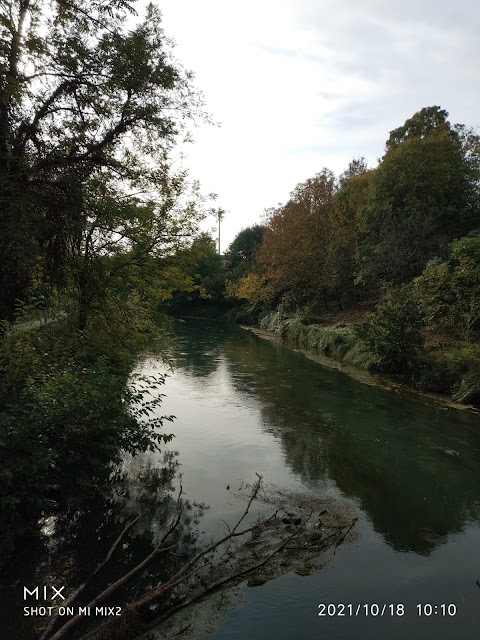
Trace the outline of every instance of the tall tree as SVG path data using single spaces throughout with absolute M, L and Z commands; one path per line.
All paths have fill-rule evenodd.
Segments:
M 230 245 L 227 253 L 230 266 L 233 270 L 243 269 L 243 273 L 252 268 L 252 265 L 256 254 L 262 242 L 265 227 L 262 225 L 254 225 L 241 230 L 234 239 Z
M 83 185 L 82 224 L 78 231 L 77 242 L 73 246 L 67 245 L 68 250 L 63 260 L 66 276 L 62 285 L 63 303 L 78 318 L 77 327 L 83 331 L 90 317 L 100 313 L 104 316 L 115 315 L 121 309 L 125 320 L 127 308 L 135 306 L 134 316 L 138 320 L 141 308 L 151 316 L 159 301 L 170 297 L 174 290 L 192 287 L 189 278 L 183 271 L 163 259 L 184 247 L 197 230 L 197 223 L 202 216 L 202 198 L 194 185 L 188 193 L 182 181 L 169 184 L 167 167 L 164 176 L 168 186 L 164 188 L 159 200 L 146 200 L 127 194 L 121 195 L 109 179 L 91 179 Z
M 335 196 L 335 205 L 332 220 L 332 234 L 328 252 L 329 268 L 332 280 L 332 284 L 341 294 L 343 299 L 351 298 L 355 288 L 356 259 L 358 247 L 362 232 L 361 225 L 362 216 L 368 200 L 370 186 L 374 172 L 369 169 L 364 158 L 354 158 L 340 177 L 338 190 Z
M 340 186 L 343 186 L 349 179 L 354 177 L 363 175 L 369 171 L 367 162 L 364 156 L 354 157 L 350 162 L 348 166 L 345 170 L 340 176 L 339 180 Z
M 408 139 L 422 139 L 431 135 L 446 134 L 455 137 L 455 133 L 447 119 L 449 115 L 447 111 L 438 106 L 434 106 L 423 108 L 405 121 L 403 125 L 391 131 L 388 139 L 386 143 L 386 149 L 389 150 L 397 147 Z
M 450 241 L 465 234 L 478 223 L 479 208 L 478 175 L 474 158 L 478 151 L 468 152 L 467 136 L 460 126 L 452 127 L 446 118 L 448 114 L 438 107 L 429 107 L 418 112 L 401 127 L 392 131 L 386 145 L 387 151 L 373 176 L 368 205 L 362 222 L 366 234 L 359 252 L 360 266 L 360 280 L 367 282 L 379 281 L 404 282 L 421 273 L 429 258 L 435 255 L 445 255 Z
M 23 298 L 36 270 L 41 269 L 51 277 L 59 276 L 67 254 L 78 252 L 86 226 L 92 221 L 85 205 L 85 185 L 92 180 L 108 181 L 111 189 L 126 195 L 140 190 L 152 201 L 158 199 L 160 216 L 171 204 L 172 183 L 166 175 L 168 152 L 182 129 L 182 121 L 197 112 L 201 101 L 191 88 L 191 77 L 172 59 L 170 43 L 162 31 L 160 13 L 151 3 L 146 9 L 144 19 L 139 19 L 132 4 L 124 0 L 62 0 L 47 2 L 36 0 L 4 0 L 0 8 L 0 196 L 1 222 L 0 249 L 0 279 L 5 283 L 0 296 L 0 317 L 12 317 L 16 299 Z M 95 234 L 101 233 L 102 227 L 96 227 Z
M 167 265 L 173 274 L 177 274 L 177 285 L 161 308 L 177 314 L 190 312 L 198 307 L 217 309 L 224 305 L 224 292 L 225 274 L 222 264 L 222 259 L 217 250 L 216 241 L 209 233 L 203 232 L 196 236 L 191 245 L 178 251 L 163 260 L 163 264 Z
M 279 296 L 286 293 L 288 298 L 296 302 L 301 302 L 316 297 L 324 298 L 326 304 L 331 285 L 331 279 L 328 269 L 327 251 L 331 240 L 333 207 L 336 181 L 331 170 L 325 169 L 314 177 L 296 186 L 288 202 L 273 212 L 264 234 L 263 244 L 259 253 L 259 260 L 265 265 L 267 277 Z

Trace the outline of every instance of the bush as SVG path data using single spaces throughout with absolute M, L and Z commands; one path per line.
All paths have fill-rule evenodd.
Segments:
M 148 419 L 163 397 L 157 394 L 152 402 L 145 400 L 145 394 L 164 382 L 163 378 L 147 379 L 129 385 L 126 370 L 122 371 L 105 357 L 73 347 L 75 341 L 66 336 L 61 347 L 55 339 L 56 333 L 47 328 L 19 331 L 6 335 L 0 344 L 0 499 L 0 517 L 3 526 L 0 541 L 0 551 L 4 559 L 10 551 L 16 537 L 35 529 L 38 518 L 53 515 L 66 508 L 80 508 L 107 482 L 114 466 L 120 462 L 124 451 L 132 453 L 153 449 L 170 438 L 159 431 L 164 420 L 172 417 Z
M 365 321 L 358 325 L 356 330 L 357 334 L 373 357 L 373 368 L 379 371 L 413 377 L 423 363 L 425 355 L 424 340 L 422 332 L 424 326 L 421 312 L 411 289 L 406 286 L 399 289 L 388 289 L 374 312 L 367 314 Z
M 432 259 L 427 265 L 421 276 L 415 279 L 414 284 L 417 295 L 424 310 L 429 327 L 433 330 L 446 329 L 450 334 L 467 342 L 475 341 L 478 336 L 480 325 L 480 237 L 465 237 L 457 240 L 450 245 L 450 254 L 449 259 L 445 261 L 438 258 Z
M 426 356 L 424 364 L 417 381 L 417 386 L 423 390 L 450 395 L 455 401 L 463 403 L 480 404 L 480 351 L 478 347 L 469 346 L 455 348 L 444 351 L 432 351 Z

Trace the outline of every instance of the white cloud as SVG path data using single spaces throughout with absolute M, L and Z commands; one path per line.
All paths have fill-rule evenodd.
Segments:
M 422 107 L 438 104 L 450 111 L 451 121 L 478 124 L 477 108 L 479 96 L 476 65 L 480 52 L 478 37 L 479 13 L 473 1 L 463 0 L 449 7 L 432 0 L 392 2 L 381 0 L 324 0 L 318 3 L 311 0 L 246 0 L 237 4 L 216 0 L 161 0 L 166 34 L 177 41 L 176 55 L 184 65 L 196 73 L 196 85 L 204 92 L 208 110 L 223 126 L 194 129 L 195 144 L 187 149 L 191 177 L 199 178 L 205 191 L 218 193 L 218 205 L 230 211 L 224 221 L 222 235 L 227 244 L 242 227 L 258 222 L 264 208 L 284 202 L 297 182 L 307 179 L 326 165 L 339 174 L 352 157 L 364 154 L 373 165 L 381 154 L 389 132 Z

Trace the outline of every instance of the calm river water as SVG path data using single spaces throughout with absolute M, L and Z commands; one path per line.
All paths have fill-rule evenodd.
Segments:
M 359 382 L 338 371 L 327 369 L 281 344 L 262 339 L 239 328 L 201 321 L 189 321 L 176 325 L 177 345 L 173 351 L 176 368 L 167 380 L 162 412 L 175 414 L 177 420 L 165 430 L 175 433 L 174 447 L 179 453 L 184 488 L 188 497 L 211 505 L 202 525 L 210 534 L 225 530 L 222 520 L 232 521 L 243 506 L 232 497 L 232 490 L 261 473 L 266 481 L 282 487 L 326 492 L 342 497 L 357 509 L 359 539 L 340 547 L 335 557 L 324 569 L 306 577 L 287 575 L 255 588 L 244 587 L 244 596 L 233 606 L 213 635 L 215 640 L 279 640 L 324 638 L 330 640 L 387 639 L 478 640 L 480 636 L 480 590 L 476 583 L 480 576 L 480 420 L 475 416 L 438 406 L 426 400 L 407 398 Z M 404 604 L 404 616 L 367 616 L 363 607 L 359 616 L 318 616 L 320 603 L 363 605 Z M 165 371 L 160 363 L 146 359 L 139 368 L 144 372 Z M 432 604 L 432 616 L 419 615 L 418 604 Z M 445 615 L 441 605 L 455 605 L 456 615 Z
M 194 320 L 178 324 L 170 355 L 176 366 L 161 391 L 165 395 L 161 414 L 174 414 L 177 420 L 164 426 L 176 435 L 169 448 L 177 451 L 187 499 L 211 505 L 200 522 L 207 535 L 218 535 L 244 511 L 246 501 L 235 496 L 240 484 L 256 480 L 256 472 L 278 487 L 329 496 L 345 502 L 359 515 L 356 540 L 341 545 L 329 564 L 308 577 L 288 574 L 253 588 L 242 585 L 242 597 L 234 597 L 224 616 L 215 615 L 209 602 L 195 613 L 212 640 L 480 640 L 480 453 L 480 421 L 478 416 L 445 408 L 430 401 L 391 392 L 356 381 L 341 372 L 321 366 L 284 345 L 259 338 L 248 331 L 218 323 Z M 57 518 L 51 526 L 50 541 L 20 555 L 0 593 L 0 640 L 33 640 L 39 636 L 37 619 L 23 616 L 22 585 L 63 584 L 68 594 L 101 562 L 124 523 L 142 511 L 145 520 L 91 589 L 96 594 L 145 557 L 151 550 L 152 533 L 162 530 L 166 517 L 158 506 L 162 488 L 151 476 L 140 486 L 136 480 L 143 467 L 164 465 L 160 454 L 148 453 L 126 461 L 126 490 L 92 504 L 86 512 Z M 115 605 L 133 599 L 157 582 L 168 568 L 153 565 L 139 583 L 116 595 Z M 345 614 L 362 604 L 358 616 L 318 616 L 321 604 L 346 605 Z M 147 357 L 137 367 L 143 373 L 165 372 L 164 363 Z M 390 615 L 390 605 L 404 605 L 404 616 Z M 374 616 L 371 606 L 386 604 L 385 615 Z M 417 605 L 428 605 L 420 616 Z

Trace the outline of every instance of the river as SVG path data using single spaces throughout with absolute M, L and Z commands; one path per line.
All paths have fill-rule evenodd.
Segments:
M 337 495 L 353 505 L 359 516 L 357 540 L 342 546 L 328 566 L 310 576 L 286 575 L 255 588 L 243 588 L 244 596 L 228 613 L 213 635 L 214 640 L 254 639 L 279 640 L 325 638 L 329 640 L 377 639 L 477 640 L 480 633 L 480 590 L 476 583 L 480 576 L 480 427 L 478 416 L 436 405 L 432 401 L 393 393 L 359 382 L 338 371 L 325 368 L 282 344 L 268 341 L 242 329 L 203 321 L 189 321 L 176 325 L 176 346 L 173 352 L 176 368 L 166 381 L 163 412 L 177 415 L 169 429 L 175 434 L 174 446 L 178 451 L 186 496 L 210 504 L 204 523 L 206 531 L 216 533 L 239 513 L 239 503 L 231 497 L 231 489 L 261 473 L 266 481 L 285 488 L 300 488 Z M 361 608 L 359 615 L 348 615 L 319 616 L 319 604 L 352 604 L 354 614 L 358 605 L 403 604 L 405 615 L 374 615 L 376 608 Z M 164 371 L 162 364 L 146 359 L 139 368 L 144 372 Z M 424 610 L 416 605 L 432 604 Z M 450 616 L 443 605 L 451 605 Z
M 174 423 L 165 422 L 164 430 L 176 436 L 166 449 L 178 452 L 183 487 L 187 500 L 207 503 L 209 507 L 199 524 L 207 536 L 225 533 L 225 522 L 233 523 L 246 506 L 237 494 L 238 488 L 261 474 L 266 482 L 286 490 L 305 491 L 344 502 L 359 518 L 354 539 L 341 545 L 325 567 L 305 577 L 290 573 L 253 588 L 243 584 L 221 615 L 214 616 L 208 603 L 194 612 L 193 640 L 206 636 L 213 640 L 364 640 L 477 640 L 480 636 L 480 435 L 479 416 L 451 409 L 424 398 L 365 384 L 335 369 L 326 368 L 283 344 L 261 338 L 248 331 L 219 322 L 192 320 L 176 323 L 170 354 L 174 367 L 160 391 L 165 394 L 159 414 L 175 414 Z M 166 519 L 157 499 L 162 490 L 151 475 L 141 486 L 134 480 L 139 469 L 163 466 L 163 456 L 152 451 L 125 461 L 128 486 L 120 493 L 91 504 L 85 513 L 56 518 L 49 541 L 21 557 L 4 583 L 15 586 L 3 590 L 0 605 L 2 640 L 34 640 L 38 623 L 22 614 L 21 585 L 54 584 L 77 585 L 101 562 L 125 521 L 143 511 L 144 523 L 125 546 L 125 558 L 110 563 L 97 586 L 103 589 L 149 553 L 153 531 L 160 531 Z M 140 582 L 118 597 L 128 601 L 162 578 L 165 567 L 152 565 Z M 137 372 L 147 374 L 164 373 L 167 367 L 161 360 L 146 356 L 138 363 Z

